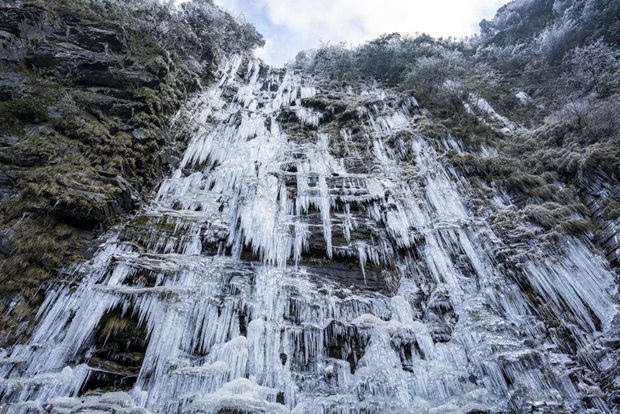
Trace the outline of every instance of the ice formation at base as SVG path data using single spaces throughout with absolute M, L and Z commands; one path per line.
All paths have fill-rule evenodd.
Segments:
M 358 85 L 322 92 L 320 82 L 290 71 L 272 69 L 237 56 L 223 65 L 218 83 L 202 95 L 191 117 L 197 128 L 178 169 L 162 184 L 156 197 L 139 216 L 152 222 L 151 232 L 131 232 L 129 223 L 110 236 L 93 259 L 75 270 L 75 282 L 55 285 L 41 307 L 39 325 L 28 343 L 17 346 L 0 360 L 0 410 L 9 413 L 51 412 L 196 413 L 386 413 L 612 412 L 599 383 L 590 380 L 617 362 L 605 357 L 609 339 L 618 332 L 617 283 L 601 258 L 580 240 L 564 235 L 561 251 L 540 251 L 502 262 L 502 252 L 510 250 L 485 221 L 466 208 L 467 181 L 441 160 L 441 148 L 459 151 L 459 140 L 449 137 L 434 143 L 418 131 L 418 121 L 427 117 L 414 98 L 376 87 Z M 87 364 L 104 317 L 113 311 L 136 320 L 144 329 L 145 351 L 137 379 L 125 392 L 85 391 L 85 386 L 100 369 Z M 331 93 L 357 105 L 338 115 L 346 127 L 335 128 L 336 109 L 312 100 L 318 93 Z M 510 205 L 509 198 L 498 193 L 494 201 L 498 209 Z

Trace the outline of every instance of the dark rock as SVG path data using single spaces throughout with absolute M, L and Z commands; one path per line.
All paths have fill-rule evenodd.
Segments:
M 326 327 L 324 332 L 325 338 L 325 345 L 328 350 L 328 357 L 343 360 L 349 362 L 351 374 L 356 372 L 358 362 L 364 355 L 370 339 L 370 334 L 360 327 L 349 325 L 344 325 L 341 321 L 334 320 Z
M 11 99 L 20 95 L 23 91 L 24 86 L 26 82 L 25 77 L 18 73 L 10 72 L 8 73 L 2 73 L 2 76 L 0 76 L 0 100 L 5 101 Z
M 259 414 L 265 413 L 263 410 L 259 411 L 254 411 L 252 412 L 238 408 L 234 407 L 226 407 L 218 410 L 216 414 L 254 414 L 261 413 Z
M 69 220 L 77 225 L 92 225 L 104 222 L 116 215 L 126 211 L 130 211 L 137 206 L 141 199 L 139 193 L 123 178 L 119 176 L 113 177 L 107 176 L 102 173 L 96 175 L 88 173 L 68 173 L 59 178 L 58 183 L 64 187 L 63 199 L 54 202 L 52 209 L 53 214 Z
M 181 160 L 180 154 L 176 151 L 171 149 L 167 149 L 161 153 L 160 156 L 160 161 L 162 165 L 166 165 L 171 167 L 175 167 L 179 165 Z
M 49 40 L 40 42 L 34 46 L 26 57 L 26 63 L 36 68 L 43 69 L 54 69 L 66 76 L 79 70 L 100 72 L 119 65 L 116 60 L 103 54 L 84 49 L 74 44 L 66 42 L 54 42 Z
M 106 388 L 111 389 L 130 389 L 136 381 L 142 365 L 146 348 L 147 333 L 143 325 L 140 325 L 137 319 L 126 316 L 118 309 L 114 309 L 106 314 L 100 321 L 93 350 L 83 351 L 86 355 L 85 360 L 86 364 L 94 370 L 82 388 L 82 393 L 89 390 Z
M 86 49 L 98 52 L 112 52 L 119 53 L 124 52 L 127 48 L 123 29 L 120 27 L 116 27 L 113 29 L 108 29 L 100 27 L 86 26 L 81 25 L 72 27 L 69 30 L 69 36 L 74 39 L 75 43 Z
M 132 132 L 132 137 L 137 140 L 140 141 L 144 141 L 147 137 L 144 132 L 141 129 L 137 128 L 139 129 L 134 129 Z
M 12 34 L 4 31 L 0 31 L 0 48 L 4 48 L 5 47 L 10 43 L 15 40 L 15 36 Z
M 0 147 L 0 163 L 10 164 L 19 167 L 32 167 L 43 164 L 49 160 L 49 154 L 37 148 L 28 148 L 18 145 L 8 147 Z
M 11 240 L 15 232 L 11 227 L 0 230 L 0 253 L 6 256 L 10 256 L 14 252 L 15 248 Z
M 338 116 L 338 120 L 342 122 L 345 122 L 359 119 L 359 115 L 357 109 L 355 108 L 348 107 Z
M 367 263 L 363 272 L 360 264 L 354 258 L 346 258 L 334 257 L 330 259 L 324 258 L 323 260 L 315 258 L 308 258 L 303 263 L 308 270 L 320 277 L 336 281 L 348 286 L 354 286 L 359 289 L 377 291 L 387 291 L 386 281 L 381 271 L 377 266 Z
M 15 136 L 0 136 L 0 147 L 9 147 L 17 145 L 21 141 L 19 137 Z
M 42 21 L 45 9 L 35 5 L 29 4 L 19 8 L 13 7 L 3 7 L 0 11 L 0 30 L 8 32 L 17 37 L 18 37 L 28 31 L 28 27 L 24 27 L 24 22 L 29 22 L 32 24 L 38 21 Z

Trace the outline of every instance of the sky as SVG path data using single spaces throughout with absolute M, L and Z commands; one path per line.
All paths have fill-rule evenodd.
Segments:
M 509 0 L 213 0 L 220 6 L 236 15 L 243 15 L 245 20 L 255 25 L 266 41 L 265 47 L 256 51 L 257 55 L 271 65 L 281 66 L 286 62 L 292 60 L 299 51 L 316 47 L 322 42 L 333 44 L 344 42 L 351 45 L 358 45 L 386 33 L 398 32 L 404 34 L 427 33 L 434 37 L 461 37 L 478 33 L 478 23 L 484 18 L 492 18 L 499 7 Z

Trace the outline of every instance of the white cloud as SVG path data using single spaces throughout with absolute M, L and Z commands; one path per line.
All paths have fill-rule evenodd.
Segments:
M 255 23 L 266 38 L 269 44 L 262 52 L 264 59 L 273 64 L 280 64 L 291 58 L 300 50 L 316 46 L 321 40 L 335 43 L 343 41 L 348 43 L 359 44 L 385 33 L 398 32 L 405 34 L 413 34 L 417 32 L 425 32 L 435 37 L 460 37 L 476 33 L 480 19 L 492 17 L 496 9 L 508 0 L 330 0 L 216 0 L 217 3 L 229 9 L 244 13 L 251 23 Z

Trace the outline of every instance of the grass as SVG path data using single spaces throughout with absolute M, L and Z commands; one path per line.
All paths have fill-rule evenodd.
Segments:
M 10 238 L 11 245 L 16 246 L 10 258 L 0 261 L 1 278 L 3 285 L 9 291 L 13 290 L 36 289 L 52 275 L 57 274 L 58 270 L 70 264 L 83 259 L 79 248 L 82 244 L 83 231 L 67 224 L 62 223 L 51 217 L 44 216 L 35 218 L 24 218 L 12 227 L 16 231 Z
M 135 328 L 135 323 L 131 320 L 127 318 L 121 317 L 120 315 L 112 314 L 106 320 L 102 322 L 101 333 L 103 337 L 107 338 L 118 335 L 120 333 L 125 333 Z

